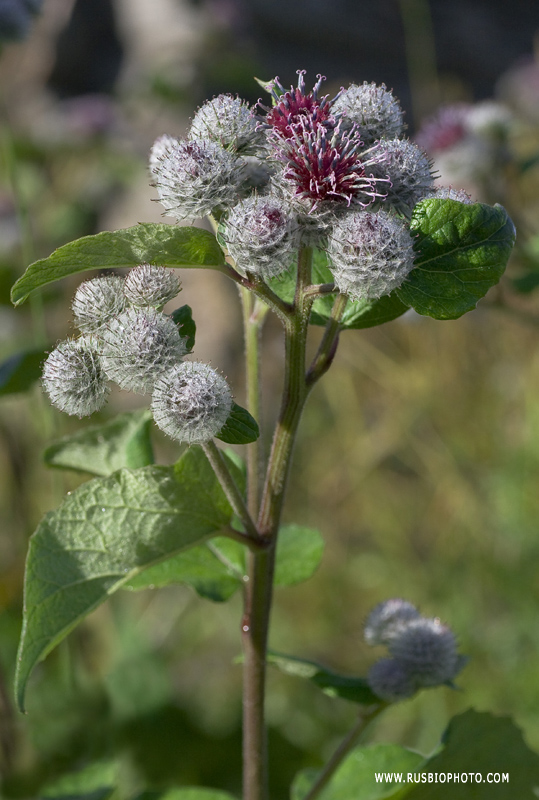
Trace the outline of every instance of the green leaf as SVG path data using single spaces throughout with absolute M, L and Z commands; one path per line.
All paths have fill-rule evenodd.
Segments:
M 324 541 L 320 533 L 316 530 L 294 525 L 288 525 L 281 528 L 278 539 L 274 582 L 278 586 L 291 586 L 305 581 L 311 577 L 319 566 L 324 550 Z
M 75 800 L 75 798 L 85 798 L 85 800 L 103 800 L 111 796 L 117 784 L 118 765 L 112 761 L 102 761 L 93 763 L 78 771 L 64 775 L 53 782 L 46 784 L 40 793 L 43 798 L 61 798 L 65 800 Z
M 258 424 L 248 411 L 237 404 L 233 403 L 230 414 L 224 426 L 215 437 L 226 443 L 239 445 L 253 442 L 257 440 L 260 434 Z
M 187 350 L 189 353 L 194 348 L 196 329 L 196 324 L 192 317 L 192 308 L 188 305 L 184 305 L 179 308 L 174 310 L 170 316 L 179 329 L 180 336 L 185 337 Z
M 152 416 L 149 410 L 145 409 L 121 414 L 104 424 L 92 426 L 54 442 L 46 448 L 43 455 L 44 461 L 49 466 L 86 472 L 101 476 L 106 476 L 123 467 L 133 469 L 154 464 L 154 459 L 150 436 L 150 425 Z
M 113 232 L 104 232 L 80 238 L 57 249 L 47 258 L 34 262 L 14 285 L 11 294 L 12 302 L 17 305 L 23 302 L 31 292 L 38 288 L 65 277 L 82 271 L 112 268 L 130 268 L 145 262 L 173 268 L 207 267 L 218 268 L 224 264 L 224 255 L 213 234 L 205 230 L 192 227 L 181 227 L 160 223 L 142 223 L 132 227 Z
M 406 777 L 407 773 L 412 772 L 425 760 L 421 755 L 396 745 L 374 745 L 356 748 L 346 757 L 329 783 L 319 794 L 319 800 L 378 800 L 392 795 L 400 784 L 397 780 L 376 781 L 376 774 L 385 773 L 389 777 L 401 773 Z M 316 770 L 309 769 L 300 772 L 293 782 L 291 796 L 292 800 L 303 800 L 320 773 Z
M 0 396 L 27 391 L 41 376 L 43 364 L 47 356 L 47 352 L 42 347 L 29 350 L 14 354 L 0 364 Z
M 341 327 L 345 329 L 362 329 L 377 326 L 393 320 L 405 313 L 409 307 L 398 298 L 395 293 L 377 300 L 348 302 L 341 321 Z M 296 265 L 292 265 L 286 273 L 271 280 L 270 284 L 274 291 L 284 300 L 289 302 L 293 300 L 295 290 L 297 271 Z M 319 326 L 325 326 L 330 318 L 336 292 L 314 300 L 309 323 Z M 327 254 L 320 250 L 315 250 L 313 258 L 312 280 L 313 284 L 329 284 L 334 282 L 333 276 L 328 266 Z
M 213 788 L 185 787 L 179 788 L 168 789 L 161 792 L 157 791 L 149 791 L 137 796 L 134 800 L 237 800 L 232 795 Z
M 496 717 L 490 714 L 469 710 L 452 719 L 442 739 L 442 749 L 426 760 L 415 770 L 426 774 L 425 783 L 409 784 L 394 796 L 410 800 L 453 800 L 458 796 L 459 800 L 523 800 L 537 798 L 539 791 L 539 755 L 528 748 L 523 739 L 522 734 L 509 717 Z M 429 774 L 480 773 L 484 782 L 473 782 L 468 778 L 467 782 L 427 782 Z M 509 781 L 496 783 L 486 781 L 489 773 L 509 774 Z
M 309 680 L 317 686 L 327 695 L 365 705 L 376 704 L 380 705 L 381 701 L 370 689 L 365 678 L 358 677 L 344 676 L 330 670 L 315 662 L 307 660 L 275 653 L 268 653 L 268 663 L 276 667 L 282 672 L 289 675 Z
M 144 569 L 217 534 L 231 523 L 233 512 L 202 450 L 196 446 L 190 448 L 173 467 L 150 466 L 135 470 L 120 470 L 107 478 L 96 478 L 81 486 L 65 498 L 61 506 L 44 517 L 30 541 L 26 568 L 23 624 L 16 674 L 16 693 L 19 706 L 23 707 L 26 683 L 36 663 L 43 658 L 87 615 L 118 589 Z
M 134 590 L 158 588 L 175 583 L 191 585 L 202 597 L 217 602 L 227 601 L 244 582 L 246 569 L 245 547 L 239 542 L 223 537 L 216 537 L 200 546 L 191 548 L 145 570 L 125 584 L 124 588 Z M 318 567 L 323 553 L 324 543 L 320 534 L 315 530 L 289 525 L 282 528 L 279 536 L 276 555 L 275 586 L 290 586 L 308 579 Z
M 200 596 L 215 602 L 223 602 L 229 599 L 243 583 L 244 567 L 244 548 L 242 544 L 225 537 L 215 537 L 205 544 L 191 548 L 184 553 L 180 553 L 156 565 L 145 570 L 124 585 L 124 589 L 137 590 L 152 588 L 158 588 L 177 583 L 191 585 Z
M 396 293 L 402 302 L 412 307 L 420 314 L 440 319 L 455 319 L 474 308 L 477 303 L 500 278 L 504 271 L 515 240 L 515 228 L 505 209 L 498 205 L 493 207 L 481 203 L 465 204 L 453 200 L 427 199 L 415 206 L 411 221 L 411 233 L 417 237 L 414 247 L 418 254 L 414 267 Z

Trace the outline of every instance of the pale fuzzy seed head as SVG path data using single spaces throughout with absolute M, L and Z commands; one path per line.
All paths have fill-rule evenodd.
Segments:
M 207 365 L 199 362 L 185 362 L 166 372 L 156 383 L 153 394 L 151 407 L 155 422 L 162 431 L 173 439 L 190 444 L 203 443 L 213 438 L 224 426 L 232 408 L 232 394 L 227 382 L 220 374 Z
M 237 202 L 239 187 L 244 177 L 242 160 L 238 159 L 235 155 L 214 142 L 174 140 L 161 137 L 153 146 L 150 156 L 150 167 L 161 203 L 169 215 L 181 220 L 206 216 L 218 207 L 228 207 Z
M 374 693 L 383 700 L 390 702 L 394 702 L 411 697 L 417 691 L 418 686 L 407 670 L 406 665 L 395 659 L 384 658 L 374 663 L 370 669 L 367 678 L 369 686 Z
M 397 100 L 384 84 L 380 85 L 365 82 L 361 85 L 352 84 L 339 95 L 332 105 L 331 112 L 335 115 L 341 117 L 341 126 L 350 128 L 355 124 L 365 145 L 371 145 L 374 141 L 384 138 L 392 138 L 402 136 L 404 131 L 403 113 Z
M 249 271 L 266 280 L 283 272 L 288 268 L 299 244 L 299 230 L 294 216 L 290 214 L 284 202 L 274 195 L 264 196 L 252 195 L 232 208 L 223 223 L 220 235 L 239 270 L 243 272 Z
M 412 679 L 420 686 L 436 686 L 452 680 L 462 666 L 462 660 L 458 657 L 456 639 L 450 628 L 444 625 L 437 619 L 420 618 L 416 620 L 412 620 L 395 633 L 388 645 L 391 655 L 405 666 Z
M 396 138 L 389 140 L 381 140 L 380 149 L 384 156 L 380 163 L 373 165 L 373 174 L 377 177 L 388 177 L 390 181 L 386 186 L 387 196 L 383 205 L 389 205 L 399 212 L 409 217 L 414 207 L 434 185 L 434 177 L 430 160 L 420 148 L 409 140 Z
M 107 276 L 98 278 L 82 283 L 76 291 L 72 304 L 75 325 L 81 332 L 90 334 L 96 332 L 113 317 L 121 313 L 127 305 L 123 290 L 124 279 L 118 276 Z
M 114 381 L 122 388 L 138 393 L 151 393 L 155 382 L 160 376 L 174 367 L 187 352 L 185 341 L 180 335 L 176 326 L 171 318 L 152 308 L 139 309 L 129 308 L 116 318 L 112 319 L 100 333 L 103 368 L 110 379 Z
M 188 136 L 192 140 L 204 140 L 214 142 L 226 149 L 247 154 L 256 152 L 264 140 L 263 134 L 257 128 L 258 123 L 249 106 L 246 102 L 229 94 L 221 94 L 201 106 L 194 116 Z
M 180 291 L 180 282 L 173 270 L 160 266 L 156 266 L 145 263 L 130 270 L 125 279 L 124 288 L 125 296 L 130 305 L 137 307 L 145 307 L 162 308 L 166 303 L 175 298 Z
M 327 250 L 330 261 L 330 269 L 340 292 L 347 294 L 353 300 L 373 300 L 388 294 L 394 289 L 401 285 L 413 267 L 414 258 L 413 241 L 405 222 L 383 211 L 375 213 L 366 211 L 347 215 L 336 221 L 328 238 Z
M 387 644 L 397 631 L 412 620 L 420 618 L 420 614 L 416 607 L 409 602 L 399 598 L 393 598 L 377 604 L 368 615 L 364 628 L 364 636 L 366 643 L 372 646 L 383 644 Z
M 42 379 L 42 385 L 54 406 L 65 413 L 79 417 L 88 416 L 104 406 L 109 392 L 106 375 L 103 370 L 99 356 L 89 336 L 63 341 L 50 354 L 44 364 Z

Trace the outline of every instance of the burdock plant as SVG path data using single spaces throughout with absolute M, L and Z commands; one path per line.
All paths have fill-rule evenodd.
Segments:
M 98 424 L 81 436 L 68 437 L 54 448 L 55 466 L 70 465 L 66 454 L 75 439 L 85 469 L 98 475 L 71 493 L 57 510 L 46 515 L 31 539 L 27 564 L 24 622 L 17 669 L 17 700 L 23 709 L 26 684 L 35 665 L 89 613 L 121 587 L 142 588 L 157 583 L 175 580 L 175 572 L 203 594 L 206 562 L 214 596 L 227 597 L 231 580 L 244 594 L 241 628 L 244 681 L 244 800 L 265 800 L 268 790 L 264 694 L 267 663 L 314 682 L 315 686 L 358 705 L 358 722 L 322 771 L 299 774 L 293 789 L 293 799 L 370 797 L 360 784 L 380 768 L 421 772 L 431 762 L 402 749 L 363 751 L 363 772 L 347 757 L 370 721 L 391 703 L 408 698 L 424 687 L 452 685 L 463 665 L 454 634 L 438 619 L 424 617 L 410 602 L 395 598 L 378 606 L 366 620 L 366 643 L 387 646 L 390 655 L 376 662 L 367 677 L 342 676 L 308 661 L 267 651 L 273 588 L 285 551 L 301 554 L 287 557 L 288 574 L 304 578 L 315 570 L 320 556 L 319 533 L 281 523 L 297 430 L 308 395 L 333 364 L 341 333 L 372 327 L 395 319 L 409 310 L 445 321 L 468 313 L 500 278 L 514 242 L 515 230 L 503 207 L 475 203 L 454 189 L 437 190 L 427 156 L 406 138 L 399 102 L 383 85 L 351 86 L 332 99 L 322 93 L 323 78 L 308 92 L 302 71 L 297 86 L 286 90 L 277 79 L 265 84 L 270 99 L 253 108 L 231 95 L 218 96 L 198 109 L 186 140 L 164 134 L 154 144 L 150 157 L 151 179 L 167 215 L 182 221 L 206 215 L 213 230 L 166 224 L 142 224 L 77 240 L 30 266 L 12 290 L 16 305 L 47 282 L 87 269 L 128 269 L 128 274 L 97 278 L 80 286 L 72 309 L 81 337 L 57 345 L 44 364 L 43 385 L 52 403 L 65 412 L 84 417 L 103 406 L 111 383 L 148 396 L 154 422 L 171 440 L 188 445 L 173 466 L 153 465 L 148 430 L 149 413 L 122 416 L 122 425 Z M 173 268 L 217 269 L 237 285 L 243 309 L 247 409 L 239 406 L 224 375 L 196 359 L 195 325 L 188 304 L 166 314 L 164 308 L 180 291 Z M 284 385 L 275 428 L 267 444 L 259 434 L 261 330 L 269 311 L 277 317 L 284 331 Z M 313 358 L 306 357 L 310 326 L 322 326 L 323 333 Z M 246 464 L 234 453 L 215 442 L 245 446 Z M 205 556 L 190 579 L 189 558 L 195 551 Z M 467 730 L 485 724 L 469 714 L 458 730 Z M 223 793 L 206 790 L 204 798 L 223 798 Z M 115 458 L 103 459 L 103 442 Z M 387 777 L 384 796 L 389 796 L 393 780 Z

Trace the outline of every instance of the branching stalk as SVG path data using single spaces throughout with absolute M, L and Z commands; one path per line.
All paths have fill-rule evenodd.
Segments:
M 330 781 L 345 758 L 358 743 L 362 735 L 368 726 L 379 713 L 385 708 L 385 704 L 372 706 L 367 708 L 361 712 L 355 725 L 343 740 L 324 767 L 308 793 L 304 796 L 303 800 L 315 800 Z
M 261 540 L 244 500 L 227 466 L 219 449 L 215 444 L 213 440 L 201 445 L 219 481 L 222 488 L 234 511 L 239 518 L 245 528 L 245 532 L 242 537 L 248 540 L 254 544 L 261 544 Z

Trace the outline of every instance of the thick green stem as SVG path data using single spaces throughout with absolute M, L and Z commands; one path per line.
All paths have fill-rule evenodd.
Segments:
M 285 326 L 285 379 L 281 409 L 275 430 L 257 527 L 261 536 L 270 538 L 276 535 L 279 526 L 293 447 L 303 408 L 309 392 L 305 377 L 305 364 L 308 324 L 313 298 L 305 295 L 305 288 L 310 285 L 312 261 L 312 247 L 303 247 L 300 251 L 298 262 L 298 278 L 294 305 L 295 313 Z
M 361 713 L 355 725 L 347 735 L 319 774 L 318 777 L 308 793 L 304 796 L 303 800 L 315 800 L 330 781 L 345 758 L 359 741 L 366 728 L 377 715 L 384 709 L 385 705 L 379 705 L 370 707 Z
M 310 284 L 312 249 L 304 246 L 300 251 L 298 262 L 298 279 L 293 310 L 285 322 L 285 376 L 282 403 L 270 454 L 257 525 L 258 533 L 268 544 L 268 550 L 248 555 L 248 580 L 245 593 L 245 609 L 242 625 L 244 660 L 244 690 L 243 741 L 244 777 L 243 794 L 244 800 L 266 800 L 268 794 L 266 729 L 264 716 L 267 644 L 272 595 L 276 545 L 294 440 L 308 391 L 305 380 L 305 355 L 308 321 L 312 299 L 305 297 L 305 288 Z
M 242 300 L 245 349 L 246 377 L 246 390 L 247 408 L 251 415 L 260 423 L 261 412 L 260 365 L 260 340 L 263 323 L 269 308 L 254 297 L 252 293 L 242 287 L 240 291 Z M 257 518 L 261 485 L 261 468 L 262 450 L 260 438 L 247 446 L 247 506 L 252 517 Z

